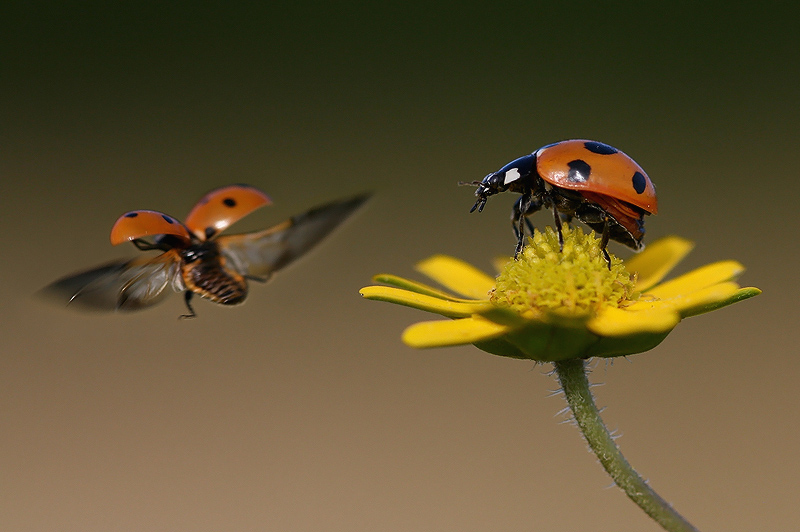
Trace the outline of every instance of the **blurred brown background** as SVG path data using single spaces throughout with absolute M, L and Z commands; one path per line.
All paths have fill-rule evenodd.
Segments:
M 698 243 L 682 269 L 733 257 L 749 267 L 741 282 L 764 289 L 762 296 L 716 313 L 687 320 L 653 352 L 597 366 L 592 376 L 607 421 L 627 457 L 700 530 L 800 530 L 800 473 L 797 240 L 800 47 L 790 12 L 638 3 L 613 7 L 590 3 L 549 4 L 311 3 L 244 9 L 185 2 L 172 5 L 38 2 L 0 7 L 2 54 L 0 81 L 0 217 L 4 234 L 0 327 L 0 529 L 10 531 L 373 531 L 660 530 L 611 484 L 573 426 L 558 423 L 563 405 L 547 367 L 490 356 L 471 347 L 420 352 L 400 344 L 402 328 L 427 316 L 417 311 L 361 300 L 356 291 L 381 271 L 413 276 L 412 263 L 441 251 L 489 268 L 490 257 L 514 248 L 508 220 L 513 195 L 492 199 L 482 215 L 468 215 L 474 192 L 455 183 L 481 178 L 510 160 L 558 139 L 589 138 L 611 143 L 637 159 L 658 186 L 661 213 L 647 221 L 648 241 L 675 232 Z M 209 189 L 237 181 L 268 190 L 276 204 L 237 224 L 240 231 L 266 226 L 322 201 L 368 189 L 377 193 L 368 206 L 320 248 L 266 286 L 255 286 L 245 306 L 226 309 L 198 300 L 198 320 L 180 322 L 181 298 L 140 314 L 101 316 L 74 313 L 41 303 L 32 294 L 55 278 L 137 250 L 111 248 L 107 232 L 122 211 L 149 207 L 181 217 Z

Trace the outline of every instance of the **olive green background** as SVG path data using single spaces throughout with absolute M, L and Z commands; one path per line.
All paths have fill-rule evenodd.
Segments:
M 795 14 L 764 5 L 629 3 L 298 3 L 251 8 L 188 3 L 34 3 L 0 7 L 0 217 L 4 234 L 0 319 L 0 529 L 11 531 L 261 531 L 375 531 L 660 530 L 606 478 L 574 427 L 557 414 L 565 406 L 547 366 L 490 356 L 471 347 L 416 352 L 399 342 L 403 327 L 428 317 L 418 311 L 362 300 L 357 293 L 379 271 L 417 277 L 412 264 L 434 253 L 451 253 L 489 270 L 491 257 L 514 249 L 508 217 L 514 196 L 493 197 L 482 214 L 469 214 L 474 190 L 461 186 L 544 144 L 567 138 L 598 139 L 625 151 L 644 167 L 658 187 L 660 214 L 647 220 L 647 242 L 674 232 L 698 243 L 680 270 L 734 257 L 749 268 L 740 281 L 765 290 L 759 298 L 684 322 L 654 351 L 594 366 L 597 398 L 627 457 L 661 494 L 701 530 L 800 530 L 800 386 L 797 231 L 800 51 Z M 110 226 L 126 210 L 148 208 L 182 217 L 206 190 L 238 181 L 266 189 L 275 204 L 236 224 L 240 231 L 264 227 L 318 203 L 369 189 L 376 193 L 367 207 L 313 253 L 265 286 L 255 286 L 245 306 L 228 309 L 198 300 L 196 321 L 179 321 L 180 297 L 138 315 L 77 314 L 36 300 L 35 291 L 62 275 L 138 251 L 108 244 Z M 533 219 L 541 228 L 551 220 L 544 213 Z

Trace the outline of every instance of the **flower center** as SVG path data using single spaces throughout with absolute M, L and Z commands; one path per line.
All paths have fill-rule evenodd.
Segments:
M 544 233 L 536 231 L 518 258 L 507 263 L 498 277 L 496 285 L 490 296 L 490 300 L 497 305 L 510 307 L 519 313 L 536 315 L 552 312 L 573 316 L 592 315 L 605 306 L 618 307 L 636 297 L 633 278 L 626 270 L 619 258 L 612 255 L 610 270 L 600 247 L 600 239 L 593 233 L 585 234 L 580 227 L 573 228 L 565 224 L 563 228 L 564 244 L 563 252 L 559 251 L 558 234 L 549 226 Z

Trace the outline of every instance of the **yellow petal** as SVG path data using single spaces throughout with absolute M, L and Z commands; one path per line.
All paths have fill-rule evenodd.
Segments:
M 508 328 L 476 316 L 462 319 L 421 322 L 408 327 L 402 335 L 402 339 L 407 345 L 417 348 L 428 348 L 461 345 L 487 341 L 502 335 L 507 332 Z
M 681 309 L 681 317 L 688 317 L 701 314 L 712 311 L 760 294 L 761 290 L 752 287 L 744 288 L 740 288 L 734 283 L 724 283 L 715 287 L 710 287 L 709 290 L 716 289 L 717 293 L 713 294 L 709 293 L 709 297 L 703 302 L 698 297 L 691 306 L 686 306 Z M 733 285 L 736 289 L 731 291 L 727 286 L 723 289 L 722 285 Z M 723 295 L 723 290 L 728 294 Z
M 620 337 L 640 333 L 662 333 L 671 331 L 681 319 L 678 312 L 669 308 L 656 308 L 646 311 L 632 311 L 628 309 L 605 308 L 595 317 L 588 322 L 587 327 L 590 331 L 602 337 Z
M 694 247 L 693 243 L 685 239 L 675 236 L 667 236 L 647 245 L 643 251 L 625 261 L 625 267 L 629 272 L 638 274 L 636 290 L 644 291 L 660 282 Z
M 698 290 L 664 299 L 642 299 L 633 304 L 628 306 L 625 310 L 640 313 L 645 312 L 668 310 L 678 311 L 682 315 L 690 309 L 716 303 L 730 297 L 739 290 L 738 284 L 731 282 L 723 282 Z
M 725 282 L 691 293 L 664 300 L 640 301 L 628 307 L 627 310 L 641 311 L 651 309 L 673 309 L 679 312 L 682 318 L 693 316 L 709 312 L 755 296 L 760 294 L 761 290 L 753 287 L 741 288 L 734 282 Z
M 445 300 L 438 298 L 392 287 L 380 286 L 368 286 L 360 290 L 361 295 L 367 299 L 389 302 L 407 306 L 453 318 L 466 317 L 483 310 L 490 305 L 487 301 L 461 302 Z
M 722 261 L 704 266 L 659 285 L 647 291 L 646 295 L 650 295 L 659 299 L 667 299 L 686 294 L 720 283 L 735 279 L 744 271 L 744 267 L 736 261 Z
M 470 298 L 486 299 L 488 292 L 494 288 L 496 280 L 468 263 L 445 255 L 435 255 L 417 264 L 416 269 L 452 291 Z
M 476 300 L 472 299 L 464 299 L 453 296 L 445 292 L 421 283 L 390 274 L 379 274 L 373 277 L 374 281 L 383 283 L 392 286 L 413 292 L 451 301 L 468 302 L 472 302 Z M 485 296 L 483 299 L 487 300 Z

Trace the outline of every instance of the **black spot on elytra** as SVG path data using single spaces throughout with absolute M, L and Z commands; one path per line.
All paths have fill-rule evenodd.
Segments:
M 204 229 L 206 240 L 210 239 L 217 231 L 213 226 L 210 226 Z
M 567 163 L 569 169 L 568 176 L 568 180 L 574 182 L 585 182 L 589 179 L 591 171 L 591 166 L 584 161 L 579 159 Z
M 235 199 L 231 198 L 227 198 L 223 199 L 223 204 L 228 207 L 235 207 L 237 203 Z
M 176 223 L 173 219 L 166 215 L 162 214 L 162 218 L 168 223 L 170 224 L 174 224 Z
M 130 212 L 124 215 L 124 216 L 128 218 L 134 218 L 138 216 L 138 213 L 136 212 Z
M 647 185 L 647 181 L 645 177 L 642 173 L 637 171 L 632 177 L 632 181 L 633 187 L 637 194 L 642 194 L 645 190 Z
M 603 143 L 593 141 L 589 141 L 584 143 L 584 147 L 589 151 L 596 154 L 603 155 L 610 155 L 614 154 L 619 151 L 613 147 Z

